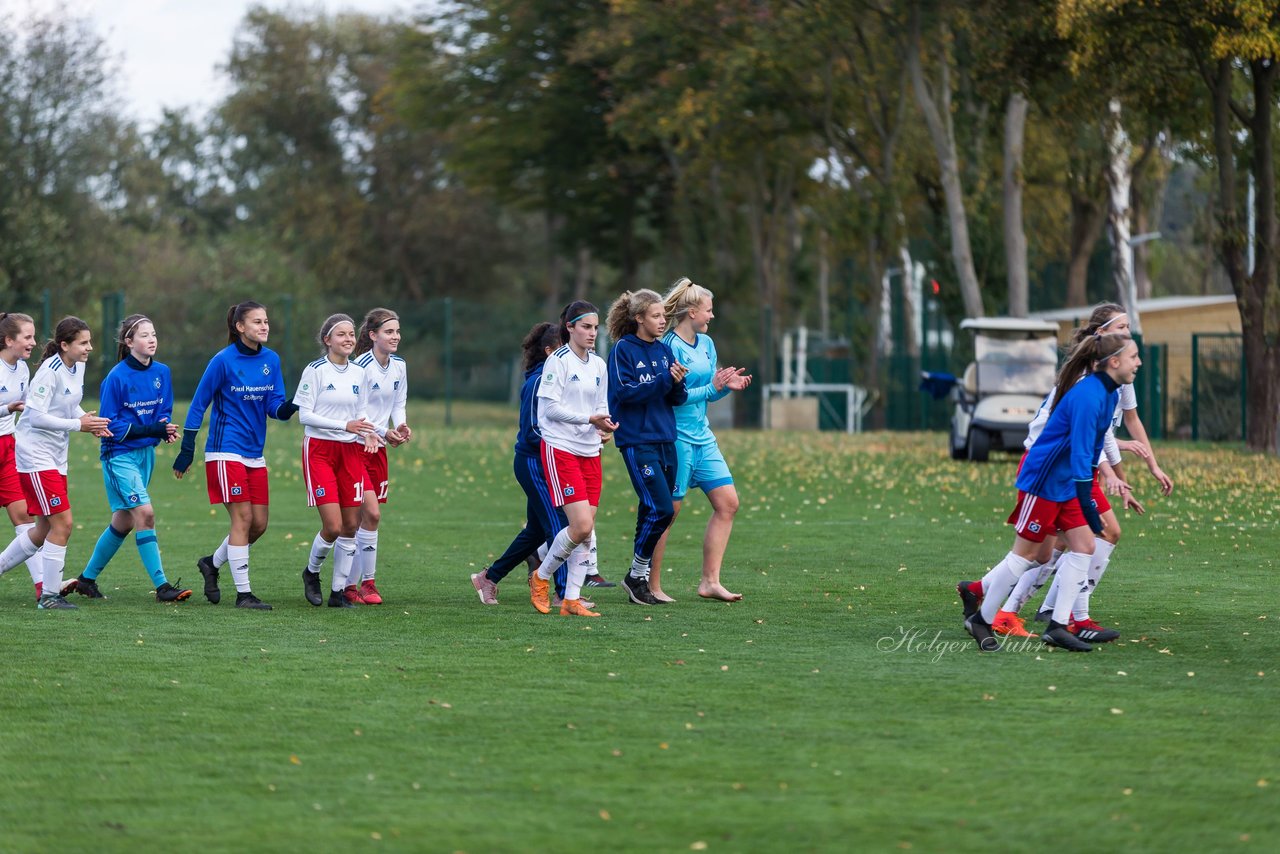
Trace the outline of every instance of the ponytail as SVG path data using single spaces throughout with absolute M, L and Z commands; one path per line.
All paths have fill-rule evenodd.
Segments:
M 55 355 L 61 354 L 61 344 L 69 344 L 75 341 L 80 332 L 90 330 L 89 325 L 83 320 L 74 316 L 68 316 L 60 320 L 55 329 L 53 338 L 47 342 L 41 356 L 42 362 Z
M 616 342 L 626 335 L 635 333 L 638 329 L 637 316 L 644 314 L 651 305 L 662 303 L 662 296 L 649 289 L 641 289 L 636 291 L 624 291 L 614 302 L 610 308 L 607 318 L 607 326 L 611 339 Z
M 1120 354 L 1133 341 L 1129 336 L 1116 334 L 1094 334 L 1085 338 L 1077 345 L 1061 368 L 1055 385 L 1054 400 L 1050 410 L 1051 414 L 1061 402 L 1066 394 L 1082 377 L 1097 370 L 1099 363 Z
M 266 310 L 265 306 L 255 301 L 250 300 L 231 306 L 227 315 L 228 343 L 235 343 L 241 339 L 241 334 L 237 328 L 237 324 L 242 321 L 245 315 L 249 312 L 256 309 Z
M 373 346 L 372 333 L 380 329 L 382 325 L 391 320 L 400 320 L 395 312 L 381 307 L 372 309 L 366 314 L 358 331 L 356 346 L 351 358 L 357 357 L 371 350 Z
M 548 322 L 542 322 L 535 325 L 523 339 L 522 344 L 524 370 L 528 371 L 545 361 L 547 357 L 546 348 L 554 349 L 562 343 L 559 329 L 556 324 Z
M 695 283 L 687 277 L 680 277 L 667 292 L 663 300 L 667 321 L 668 329 L 673 329 L 688 316 L 689 312 L 698 307 L 704 299 L 713 299 L 713 294 L 710 290 Z
M 562 344 L 569 342 L 570 336 L 568 327 L 584 316 L 591 314 L 599 314 L 598 308 L 593 304 L 585 300 L 575 300 L 567 305 L 560 315 L 559 331 Z
M 1127 310 L 1123 306 L 1116 303 L 1100 303 L 1092 310 L 1088 323 L 1074 330 L 1069 345 L 1073 349 L 1090 336 L 1098 334 L 1108 334 L 1108 328 L 1121 317 L 1127 314 Z
M 152 322 L 145 314 L 134 314 L 125 318 L 121 323 L 116 335 L 117 349 L 117 362 L 123 361 L 129 355 L 131 348 L 129 342 L 138 325 L 143 322 Z

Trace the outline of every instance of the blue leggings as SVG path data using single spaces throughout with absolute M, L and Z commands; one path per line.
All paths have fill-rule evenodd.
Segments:
M 567 526 L 567 520 L 562 509 L 555 506 L 552 502 L 540 459 L 517 454 L 514 460 L 515 478 L 527 496 L 526 526 L 513 540 L 504 553 L 490 565 L 486 573 L 487 578 L 494 583 L 500 583 L 517 565 L 536 552 L 538 547 L 554 538 L 559 531 Z M 563 565 L 554 572 L 557 591 L 563 596 L 566 570 Z
M 658 541 L 673 521 L 675 514 L 672 497 L 672 486 L 675 480 L 676 454 L 674 443 L 632 445 L 620 449 L 634 488 L 639 498 L 638 514 L 634 547 L 635 555 L 645 560 L 650 559 Z

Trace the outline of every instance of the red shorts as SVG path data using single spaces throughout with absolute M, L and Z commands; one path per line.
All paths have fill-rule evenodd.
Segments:
M 366 455 L 363 444 L 356 442 L 346 442 L 304 437 L 302 457 L 303 475 L 308 497 L 308 507 L 336 503 L 343 507 L 357 507 L 362 503 L 366 488 L 373 488 L 361 457 Z
M 205 462 L 208 496 L 211 504 L 219 504 L 249 502 L 256 505 L 269 505 L 268 473 L 266 467 L 248 467 L 237 461 L 216 460 Z
M 1091 495 L 1099 515 L 1106 513 L 1112 509 L 1108 499 L 1105 494 L 1100 481 L 1100 474 L 1099 469 L 1094 469 Z
M 5 506 L 26 498 L 16 467 L 15 454 L 15 437 L 12 433 L 0 437 L 0 506 Z
M 377 453 L 361 453 L 362 461 L 368 480 L 367 488 L 376 489 L 378 503 L 386 504 L 389 491 L 389 469 L 386 446 L 378 449 Z
M 1065 531 L 1088 525 L 1076 498 L 1072 498 L 1060 503 L 1041 498 L 1019 490 L 1017 503 L 1007 522 L 1014 525 L 1018 535 L 1033 542 L 1043 542 L 1046 537 L 1053 535 L 1058 531 Z
M 600 456 L 582 457 L 554 448 L 543 442 L 541 446 L 542 452 L 542 461 L 550 496 L 555 506 L 560 507 L 576 502 L 586 500 L 594 507 L 599 507 L 602 480 Z
M 55 470 L 42 470 L 37 472 L 27 473 L 18 473 L 27 506 L 27 513 L 32 516 L 50 516 L 70 510 L 70 506 L 66 476 Z

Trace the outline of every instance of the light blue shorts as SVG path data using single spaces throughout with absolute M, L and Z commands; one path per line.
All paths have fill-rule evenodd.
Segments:
M 733 479 L 730 471 L 717 444 L 695 445 L 676 440 L 677 462 L 676 473 L 673 488 L 673 500 L 682 500 L 690 488 L 699 487 L 706 493 L 719 487 L 732 484 Z
M 101 461 L 107 499 L 112 511 L 127 511 L 152 503 L 147 490 L 153 471 L 155 458 L 154 446 L 126 452 Z

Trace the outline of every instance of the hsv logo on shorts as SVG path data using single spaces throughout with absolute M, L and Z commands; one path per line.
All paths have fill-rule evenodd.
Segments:
M 1031 522 L 1029 526 L 1029 530 L 1033 533 L 1039 533 L 1041 529 L 1040 523 L 1036 522 Z
M 647 479 L 653 477 L 653 468 L 647 464 L 642 467 L 642 476 Z
M 316 487 L 315 492 L 317 497 L 325 497 L 325 487 Z
M 128 496 L 128 502 L 132 504 L 138 503 L 139 499 L 138 494 L 132 494 Z
M 563 487 L 563 492 L 566 497 L 574 496 L 574 487 L 570 486 Z
M 61 497 L 55 496 L 50 501 L 50 507 L 57 507 L 61 505 L 62 501 Z
M 231 495 L 236 496 L 242 494 L 242 487 L 238 486 L 233 486 L 231 489 Z

